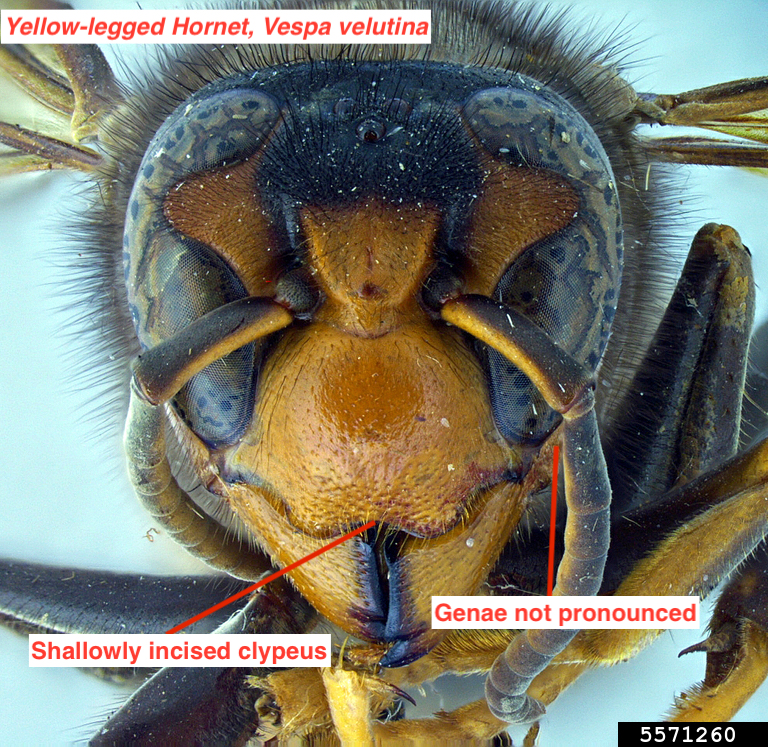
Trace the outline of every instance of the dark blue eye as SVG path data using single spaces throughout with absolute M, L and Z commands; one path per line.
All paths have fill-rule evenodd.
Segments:
M 248 295 L 240 279 L 216 253 L 196 240 L 181 236 L 169 228 L 154 243 L 160 250 L 154 276 L 161 282 L 163 291 L 157 298 L 152 310 L 156 328 L 162 327 L 163 333 L 169 337 L 213 309 Z M 210 364 L 188 382 L 173 399 L 174 407 L 197 435 L 210 446 L 217 447 L 235 443 L 242 435 L 249 423 L 253 407 L 257 371 L 261 349 L 256 343 L 251 343 Z
M 128 207 L 124 238 L 125 275 L 130 306 L 139 341 L 145 349 L 164 341 L 209 311 L 248 295 L 245 285 L 225 259 L 211 247 L 174 229 L 165 213 L 166 198 L 192 175 L 243 161 L 258 149 L 279 118 L 279 107 L 269 95 L 249 89 L 233 89 L 216 92 L 206 91 L 186 102 L 169 117 L 151 141 L 137 174 Z M 235 443 L 245 431 L 251 417 L 261 347 L 252 343 L 216 361 L 192 378 L 173 400 L 174 407 L 197 435 L 210 446 L 218 447 Z
M 475 93 L 464 106 L 463 115 L 477 139 L 495 161 L 532 174 L 544 172 L 560 177 L 577 199 L 577 206 L 566 226 L 530 244 L 503 272 L 492 296 L 519 311 L 549 334 L 556 343 L 592 372 L 596 370 L 604 352 L 615 313 L 622 270 L 622 225 L 612 170 L 607 155 L 592 128 L 570 104 L 556 94 L 520 77 L 520 87 L 492 88 Z M 550 409 L 527 377 L 496 351 L 479 346 L 486 361 L 494 416 L 500 432 L 511 442 L 541 444 L 561 419 Z M 560 199 L 555 192 L 541 194 L 541 204 Z M 517 219 L 512 210 L 508 220 L 511 231 Z

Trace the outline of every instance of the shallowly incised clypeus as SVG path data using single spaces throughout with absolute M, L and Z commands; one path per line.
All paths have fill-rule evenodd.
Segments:
M 593 440 L 581 476 L 566 479 L 567 493 L 592 492 L 601 481 L 600 452 L 604 451 L 614 499 L 613 542 L 602 591 L 668 590 L 673 580 L 703 593 L 760 540 L 766 517 L 747 509 L 744 538 L 733 515 L 758 477 L 740 463 L 722 473 L 733 498 L 723 522 L 695 521 L 684 500 L 716 501 L 727 494 L 704 487 L 671 499 L 666 491 L 722 464 L 736 444 L 749 315 L 748 271 L 738 239 L 728 229 L 708 229 L 693 245 L 699 267 L 688 266 L 673 320 L 641 364 L 678 272 L 669 233 L 676 229 L 678 188 L 663 160 L 765 166 L 761 145 L 723 146 L 632 139 L 636 125 L 728 123 L 766 106 L 764 83 L 712 89 L 689 97 L 709 103 L 702 113 L 683 98 L 637 96 L 612 67 L 622 54 L 599 40 L 582 44 L 518 5 L 456 2 L 433 7 L 437 32 L 430 51 L 412 50 L 396 65 L 386 61 L 391 50 L 344 52 L 357 60 L 354 75 L 328 51 L 282 48 L 274 84 L 264 72 L 245 87 L 238 75 L 263 68 L 269 58 L 244 50 L 171 52 L 160 75 L 113 85 L 105 68 L 89 76 L 82 101 L 95 115 L 78 120 L 82 143 L 45 151 L 38 136 L 23 137 L 11 169 L 32 170 L 48 162 L 82 171 L 95 185 L 88 214 L 77 220 L 85 275 L 102 274 L 80 293 L 96 295 L 104 317 L 85 314 L 91 326 L 111 337 L 100 358 L 127 390 L 128 364 L 140 350 L 127 309 L 130 299 L 141 347 L 154 350 L 173 336 L 201 312 L 185 310 L 182 294 L 204 294 L 183 271 L 161 286 L 155 257 L 218 274 L 215 293 L 205 288 L 205 312 L 253 295 L 264 299 L 290 326 L 233 355 L 261 359 L 260 375 L 239 420 L 211 428 L 199 391 L 220 391 L 222 373 L 201 375 L 166 407 L 150 402 L 157 364 L 139 363 L 134 406 L 166 418 L 179 442 L 171 458 L 182 485 L 201 481 L 232 504 L 249 532 L 278 565 L 294 560 L 257 507 L 247 513 L 243 484 L 291 486 L 281 495 L 294 519 L 284 530 L 312 542 L 377 515 L 367 494 L 382 491 L 380 520 L 396 533 L 373 533 L 360 547 L 377 559 L 378 571 L 352 565 L 346 580 L 379 577 L 384 567 L 403 580 L 378 612 L 382 592 L 353 595 L 352 607 L 369 604 L 371 624 L 327 601 L 340 587 L 332 572 L 350 561 L 339 558 L 296 583 L 303 595 L 341 629 L 369 643 L 346 644 L 343 672 L 361 671 L 360 692 L 372 687 L 383 698 L 372 715 L 394 714 L 397 688 L 449 671 L 487 669 L 507 642 L 457 634 L 443 641 L 421 629 L 424 599 L 447 588 L 450 593 L 542 591 L 540 524 L 535 495 L 516 537 L 504 546 L 528 494 L 543 486 L 551 444 L 590 440 L 590 412 L 597 412 L 604 449 Z M 332 728 L 322 707 L 303 724 L 296 716 L 296 693 L 322 692 L 322 682 L 285 673 L 264 681 L 240 692 L 262 721 L 229 715 L 219 728 L 278 732 L 289 723 L 299 733 Z M 198 88 L 191 101 L 217 113 L 239 106 L 261 111 L 245 141 L 216 162 L 190 125 L 165 164 L 154 162 L 151 142 L 195 119 L 176 109 Z M 722 605 L 714 638 L 724 652 L 709 652 L 709 678 L 730 685 L 751 680 L 727 674 L 736 659 L 759 667 L 764 607 L 731 625 L 734 603 Z M 478 702 L 475 721 L 373 721 L 369 729 L 381 738 L 467 736 L 488 738 L 504 726 Z M 243 208 L 250 234 L 275 251 L 276 262 L 240 255 L 242 241 L 194 199 L 195 189 L 212 188 L 223 216 L 240 209 L 240 195 L 215 186 L 221 174 L 259 204 Z M 436 476 L 444 461 L 473 485 L 468 495 L 391 458 L 406 443 Z M 628 637 L 590 639 L 582 634 L 565 652 L 574 659 L 588 651 L 624 659 L 641 644 Z M 439 562 L 417 557 L 421 548 L 464 525 L 484 554 L 438 552 Z M 492 297 L 535 325 L 530 335 L 499 342 L 501 325 L 478 295 Z M 314 613 L 285 585 L 255 604 L 274 604 L 308 630 Z M 702 524 L 695 551 L 663 546 L 665 531 Z M 5 604 L 10 614 L 46 628 L 72 624 L 70 618 L 40 620 L 41 606 Z M 267 405 L 288 424 L 278 437 L 267 430 L 250 435 Z M 553 680 L 567 669 L 553 665 L 533 683 L 530 693 L 549 702 Z M 65 575 L 72 599 L 88 604 L 94 577 Z M 58 61 L 78 82 L 79 71 L 99 58 L 69 52 Z M 429 496 L 447 490 L 460 496 L 453 514 L 435 512 Z M 129 254 L 127 291 L 114 280 L 123 233 Z M 498 678 L 488 695 L 498 714 L 515 717 Z M 375 351 L 349 367 L 332 352 L 343 345 Z M 364 457 L 321 451 L 333 439 L 360 446 Z M 410 366 L 419 367 L 428 398 L 398 376 Z M 357 263 L 357 246 L 388 266 L 383 273 Z M 402 477 L 406 503 L 394 502 L 386 471 Z M 340 172 L 331 156 L 347 147 L 360 156 Z M 303 158 L 325 164 L 311 182 L 299 172 Z M 656 547 L 659 564 L 646 576 L 636 563 Z M 698 337 L 704 317 L 726 353 Z M 664 532 L 657 533 L 652 498 L 664 500 Z M 736 536 L 740 546 L 722 554 L 701 552 Z M 547 124 L 563 151 L 542 151 Z M 553 341 L 568 353 L 561 368 L 550 362 Z M 360 737 L 338 715 L 334 725 L 348 741 Z M 187 151 L 200 161 L 188 170 L 172 165 Z M 336 488 L 318 505 L 311 498 L 331 479 Z M 556 651 L 558 643 L 534 634 L 533 646 Z M 362 436 L 343 418 L 351 412 L 367 426 Z M 326 425 L 323 442 L 307 448 L 317 424 Z M 180 733 L 153 726 L 155 744 Z M 214 453 L 219 477 L 212 482 L 206 454 Z M 759 566 L 747 571 L 760 600 Z M 73 143 L 71 137 L 39 125 L 39 132 Z M 327 140 L 300 134 L 315 123 Z M 182 236 L 182 246 L 161 244 L 169 233 Z M 623 244 L 626 265 L 620 291 L 617 284 Z M 441 432 L 453 418 L 459 441 Z M 168 294 L 169 306 L 158 305 L 156 285 Z M 565 413 L 571 436 L 548 405 Z M 557 400 L 556 387 L 570 387 L 568 401 Z M 436 370 L 460 372 L 451 385 Z M 129 441 L 129 460 L 136 464 L 138 446 Z M 403 427 L 404 412 L 423 425 Z M 232 137 L 227 115 L 216 126 Z M 424 581 L 417 589 L 407 577 L 412 571 Z M 536 385 L 506 363 L 510 357 Z M 259 316 L 248 322 L 259 340 Z M 595 410 L 588 393 L 597 378 Z M 409 270 L 398 275 L 407 249 Z M 280 400 L 288 383 L 295 398 Z M 268 471 L 282 460 L 291 470 Z M 21 134 L 4 129 L 4 143 Z

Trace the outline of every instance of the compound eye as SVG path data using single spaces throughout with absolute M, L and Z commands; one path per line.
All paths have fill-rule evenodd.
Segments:
M 359 139 L 367 143 L 375 143 L 383 139 L 387 133 L 386 125 L 380 120 L 374 119 L 366 119 L 357 126 L 356 133 Z
M 213 246 L 178 229 L 168 218 L 168 202 L 201 174 L 214 173 L 246 161 L 257 152 L 280 118 L 280 110 L 273 98 L 257 90 L 235 89 L 213 92 L 203 89 L 171 114 L 152 140 L 139 167 L 129 201 L 124 234 L 124 265 L 128 297 L 136 332 L 144 350 L 157 345 L 213 309 L 249 295 L 244 283 L 228 259 Z M 214 448 L 235 443 L 247 428 L 252 411 L 261 346 L 252 343 L 215 362 L 191 379 L 173 400 L 174 408 L 201 439 Z M 241 196 L 243 200 L 253 199 L 253 186 Z M 213 201 L 227 192 L 211 189 Z M 206 207 L 207 211 L 225 210 L 215 205 Z M 264 249 L 256 246 L 254 252 Z
M 568 102 L 544 86 L 521 76 L 519 87 L 482 89 L 467 100 L 462 111 L 466 124 L 503 179 L 527 179 L 526 210 L 546 216 L 565 189 L 575 204 L 566 222 L 547 230 L 545 225 L 537 239 L 514 255 L 498 277 L 492 296 L 517 309 L 545 330 L 557 344 L 592 372 L 596 371 L 605 349 L 616 309 L 622 269 L 622 232 L 621 217 L 613 175 L 607 156 L 594 130 Z M 516 443 L 540 443 L 558 425 L 559 417 L 548 407 L 526 376 L 494 350 L 484 349 L 496 424 L 506 439 Z M 510 212 L 506 223 L 499 218 L 494 224 L 513 234 L 516 220 L 515 206 L 499 200 Z M 555 183 L 561 184 L 559 193 L 543 185 Z

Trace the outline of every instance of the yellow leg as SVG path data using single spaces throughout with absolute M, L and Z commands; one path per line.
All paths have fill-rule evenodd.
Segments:
M 706 682 L 691 688 L 676 699 L 673 711 L 668 720 L 674 722 L 717 722 L 730 720 L 749 699 L 768 676 L 768 631 L 753 623 L 747 623 L 741 633 L 740 649 L 741 657 L 721 682 L 711 685 Z

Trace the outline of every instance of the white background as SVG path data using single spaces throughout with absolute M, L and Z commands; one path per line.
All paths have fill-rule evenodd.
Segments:
M 163 537 L 151 542 L 145 536 L 152 523 L 135 502 L 123 476 L 118 435 L 98 436 L 88 390 L 71 394 L 77 383 L 72 377 L 72 348 L 65 336 L 74 331 L 66 314 L 59 313 L 61 271 L 56 269 L 54 249 L 63 245 L 59 227 L 62 210 L 72 209 L 73 180 L 65 174 L 47 174 L 11 179 L 0 185 L 0 240 L 3 271 L 0 275 L 0 409 L 2 416 L 0 452 L 0 552 L 6 556 L 36 561 L 148 572 L 178 572 L 197 566 Z M 638 44 L 629 54 L 638 64 L 633 79 L 639 90 L 671 93 L 742 77 L 768 74 L 768 4 L 762 0 L 705 1 L 591 0 L 576 3 L 576 19 L 610 28 L 620 24 Z M 703 677 L 704 655 L 676 658 L 678 651 L 698 639 L 695 633 L 674 630 L 629 664 L 589 674 L 550 708 L 542 724 L 540 745 L 615 745 L 617 720 L 655 720 L 662 715 L 680 690 Z M 26 640 L 0 630 L 0 745 L 62 745 L 87 738 L 125 693 L 73 669 L 28 669 Z M 680 196 L 685 208 L 697 212 L 679 230 L 679 246 L 687 245 L 697 226 L 710 220 L 735 225 L 753 254 L 758 276 L 768 264 L 768 180 L 752 173 L 726 169 L 687 168 L 688 192 Z M 464 701 L 465 680 L 448 679 L 426 707 L 452 707 Z M 767 720 L 768 686 L 764 686 L 736 719 Z

